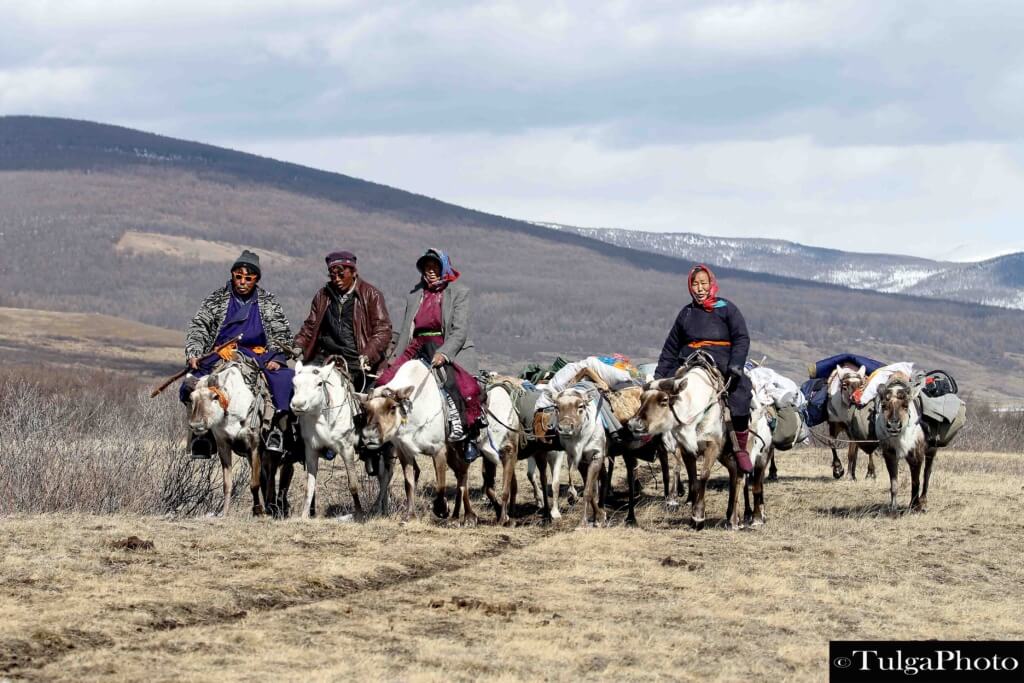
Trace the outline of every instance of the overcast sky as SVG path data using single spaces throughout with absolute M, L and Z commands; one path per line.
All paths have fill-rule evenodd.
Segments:
M 166 2 L 0 0 L 0 113 L 80 117 L 226 146 L 361 177 L 502 215 L 571 224 L 783 238 L 816 245 L 963 260 L 1024 249 L 1024 2 L 1016 1 L 694 2 L 375 2 L 178 0 Z

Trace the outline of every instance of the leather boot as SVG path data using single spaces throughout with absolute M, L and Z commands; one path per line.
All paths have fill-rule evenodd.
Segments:
M 739 468 L 743 473 L 749 473 L 753 471 L 753 467 L 747 447 L 749 435 L 749 430 L 735 431 L 736 440 L 738 448 L 734 454 Z

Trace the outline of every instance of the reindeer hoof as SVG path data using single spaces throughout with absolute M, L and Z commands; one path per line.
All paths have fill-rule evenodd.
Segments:
M 871 479 L 876 479 L 876 474 L 873 470 L 869 470 L 866 474 L 866 478 Z
M 766 480 L 769 481 L 777 481 L 778 477 L 777 472 L 771 472 L 767 475 Z
M 465 516 L 462 522 L 462 527 L 473 527 L 477 526 L 478 522 L 478 518 L 475 514 L 470 516 Z
M 433 513 L 437 518 L 446 519 L 449 517 L 449 511 L 447 501 L 443 498 L 434 498 L 433 505 Z
M 705 518 L 697 518 L 695 517 L 691 519 L 691 523 L 694 529 L 698 531 L 705 529 Z
M 635 517 L 628 517 L 625 521 L 625 527 L 635 528 L 639 526 Z
M 845 472 L 843 467 L 839 464 L 835 464 L 833 467 L 833 475 L 834 479 L 838 480 L 843 477 Z
M 670 500 L 665 503 L 666 510 L 671 511 L 677 511 L 680 507 L 680 503 L 676 500 Z
M 754 518 L 749 525 L 753 528 L 757 528 L 765 526 L 766 522 L 765 518 Z

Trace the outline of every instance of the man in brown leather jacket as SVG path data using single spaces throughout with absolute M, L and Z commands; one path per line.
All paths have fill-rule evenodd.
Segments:
M 384 298 L 380 291 L 358 276 L 356 255 L 348 251 L 337 251 L 327 255 L 326 260 L 330 281 L 316 293 L 312 301 L 310 313 L 295 338 L 294 346 L 301 351 L 304 362 L 323 362 L 329 355 L 343 358 L 357 390 L 364 390 L 369 383 L 364 373 L 376 371 L 383 364 L 392 334 L 392 328 Z

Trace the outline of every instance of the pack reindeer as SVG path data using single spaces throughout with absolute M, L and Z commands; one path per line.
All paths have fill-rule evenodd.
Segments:
M 600 504 L 599 486 L 606 468 L 608 453 L 607 436 L 599 414 L 601 397 L 596 391 L 592 397 L 587 391 L 577 388 L 568 388 L 557 394 L 554 400 L 556 410 L 558 434 L 572 468 L 578 469 L 584 481 L 583 494 L 584 507 L 579 527 L 588 526 L 588 513 L 592 512 L 594 526 L 603 526 L 607 520 L 607 514 Z M 548 491 L 544 486 L 544 497 Z M 552 492 L 557 497 L 557 489 Z M 545 500 L 545 510 L 549 507 Z
M 729 500 L 727 510 L 727 525 L 734 530 L 740 528 L 737 504 L 742 480 L 731 448 L 726 448 L 728 435 L 726 420 L 727 411 L 722 398 L 725 391 L 724 381 L 711 362 L 700 362 L 698 358 L 678 370 L 674 378 L 658 380 L 650 384 L 642 396 L 640 409 L 629 425 L 634 434 L 662 435 L 668 433 L 681 449 L 690 484 L 691 517 L 694 528 L 703 529 L 705 522 L 705 500 L 706 485 L 715 462 L 721 462 L 729 477 Z
M 348 483 L 356 514 L 364 514 L 359 495 L 359 485 L 354 471 L 359 434 L 356 425 L 356 418 L 361 410 L 358 395 L 349 377 L 333 363 L 322 366 L 303 365 L 300 360 L 296 366 L 293 384 L 294 392 L 290 407 L 299 420 L 305 448 L 305 467 L 307 475 L 306 493 L 302 513 L 302 518 L 308 518 L 316 490 L 319 459 L 329 448 L 340 456 L 344 464 Z M 373 508 L 379 513 L 386 512 L 389 502 L 388 494 L 393 460 L 383 457 L 378 472 L 379 493 Z
M 911 473 L 911 494 L 910 507 L 912 511 L 925 512 L 927 507 L 927 491 L 936 448 L 928 446 L 914 399 L 913 391 L 906 376 L 899 374 L 892 377 L 880 391 L 876 400 L 875 429 L 890 478 L 890 512 L 897 513 L 898 469 L 900 460 L 906 460 Z M 923 482 L 921 478 L 922 464 L 924 467 Z
M 212 373 L 199 379 L 190 395 L 189 426 L 198 436 L 210 432 L 215 440 L 222 468 L 224 497 L 221 515 L 226 516 L 229 510 L 232 494 L 232 475 L 233 453 L 237 453 L 248 461 L 250 466 L 250 488 L 253 500 L 252 512 L 254 516 L 264 515 L 264 507 L 260 501 L 261 463 L 261 447 L 260 430 L 262 418 L 259 414 L 257 398 L 246 384 L 240 368 L 236 362 L 229 362 Z
M 856 480 L 856 468 L 858 451 L 863 450 L 854 438 L 850 428 L 850 422 L 853 418 L 853 413 L 857 408 L 853 397 L 856 392 L 864 387 L 866 380 L 866 370 L 864 366 L 857 367 L 851 364 L 844 364 L 837 367 L 829 378 L 828 425 L 832 458 L 833 477 L 840 480 L 844 474 L 844 469 L 836 448 L 836 440 L 844 437 L 848 440 L 847 463 L 850 479 Z M 868 458 L 867 478 L 875 478 L 876 474 L 873 459 L 873 449 L 866 451 Z M 833 380 L 837 380 L 837 389 L 832 391 Z
M 519 455 L 520 429 L 518 412 L 509 389 L 500 383 L 487 388 L 487 400 L 488 426 L 482 433 L 477 445 L 488 462 L 501 464 L 503 477 L 502 489 L 500 500 L 497 504 L 497 522 L 502 525 L 511 525 L 511 512 L 514 508 L 517 489 L 515 470 Z M 485 465 L 485 492 L 494 503 L 493 484 L 493 477 L 488 477 L 489 467 Z

